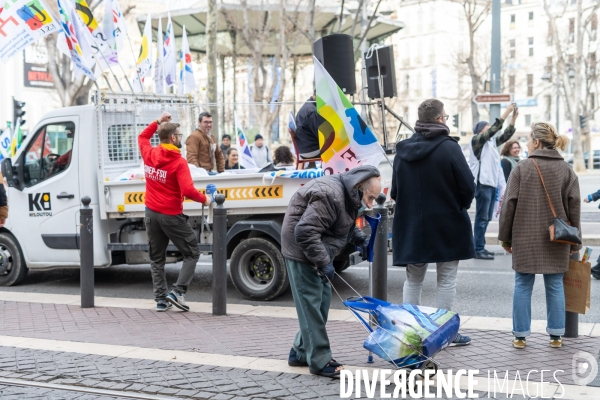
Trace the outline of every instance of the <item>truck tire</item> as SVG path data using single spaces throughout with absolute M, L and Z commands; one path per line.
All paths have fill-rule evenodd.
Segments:
M 263 238 L 249 238 L 240 242 L 233 251 L 230 260 L 230 275 L 235 288 L 244 296 L 250 299 L 255 300 L 267 301 L 276 298 L 286 291 L 289 286 L 289 281 L 284 259 L 278 247 L 272 242 Z
M 26 265 L 24 259 L 20 246 L 14 236 L 7 232 L 0 232 L 0 254 L 3 258 L 0 268 L 0 286 L 11 286 L 20 284 L 25 278 L 29 270 Z

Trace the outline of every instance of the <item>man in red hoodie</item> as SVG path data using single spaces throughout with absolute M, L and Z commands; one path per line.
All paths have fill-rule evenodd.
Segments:
M 159 120 L 153 122 L 137 137 L 143 160 L 146 183 L 145 210 L 145 223 L 149 241 L 149 253 L 155 300 L 157 304 L 157 311 L 165 311 L 174 305 L 185 312 L 189 310 L 184 299 L 184 295 L 193 277 L 196 265 L 200 255 L 196 236 L 183 213 L 183 196 L 207 206 L 211 203 L 211 199 L 198 191 L 194 186 L 186 159 L 181 156 L 182 138 L 178 124 L 170 122 L 172 116 L 164 111 Z M 183 257 L 183 264 L 176 283 L 168 294 L 165 270 L 166 252 L 169 241 L 173 242 Z M 152 147 L 150 139 L 158 131 L 160 146 Z

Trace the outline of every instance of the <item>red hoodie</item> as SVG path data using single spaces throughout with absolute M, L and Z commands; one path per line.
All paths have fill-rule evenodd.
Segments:
M 142 131 L 138 138 L 138 144 L 140 148 L 143 160 L 146 183 L 145 205 L 152 211 L 169 215 L 178 215 L 182 213 L 184 196 L 194 201 L 202 203 L 206 202 L 206 196 L 197 191 L 193 184 L 190 171 L 185 158 L 183 158 L 179 149 L 171 144 L 162 144 L 156 147 L 152 147 L 150 139 L 158 129 L 158 125 L 155 121 Z

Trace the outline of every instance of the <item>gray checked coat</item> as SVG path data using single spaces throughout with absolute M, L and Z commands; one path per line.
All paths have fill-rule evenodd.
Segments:
M 513 269 L 521 273 L 544 274 L 564 273 L 568 270 L 570 245 L 550 242 L 549 226 L 553 223 L 553 217 L 540 179 L 531 158 L 535 159 L 542 173 L 550 198 L 558 216 L 579 228 L 581 238 L 580 209 L 580 193 L 578 177 L 556 150 L 546 149 L 538 149 L 531 154 L 529 159 L 521 161 L 511 172 L 507 185 L 499 222 L 499 240 L 506 242 L 512 241 L 513 259 Z M 574 246 L 572 250 L 579 249 Z

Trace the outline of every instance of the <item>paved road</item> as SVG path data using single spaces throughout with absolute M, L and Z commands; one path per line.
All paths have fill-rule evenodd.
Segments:
M 512 298 L 514 273 L 511 268 L 511 255 L 498 255 L 494 261 L 468 260 L 460 263 L 455 310 L 464 315 L 498 317 L 511 317 Z M 102 270 L 96 270 L 96 295 L 108 297 L 152 298 L 152 285 L 148 264 L 138 266 L 117 266 Z M 0 288 L 4 291 L 59 293 L 64 294 L 79 294 L 79 269 L 59 269 L 50 271 L 30 271 L 25 283 L 16 287 Z M 196 273 L 186 298 L 190 301 L 211 302 L 211 258 L 202 257 L 196 269 Z M 342 277 L 361 294 L 368 295 L 368 263 L 362 263 L 342 273 Z M 388 300 L 395 302 L 402 302 L 402 290 L 405 279 L 405 269 L 397 267 L 388 267 Z M 532 311 L 534 319 L 545 319 L 545 304 L 542 278 L 538 277 L 534 290 Z M 434 305 L 436 276 L 434 271 L 429 271 L 426 277 L 422 302 L 426 305 Z M 229 281 L 228 288 L 228 302 L 232 303 L 265 305 L 265 303 L 249 301 L 242 297 Z M 592 307 L 588 314 L 579 316 L 581 322 L 600 322 L 600 307 Z M 294 306 L 290 290 L 280 297 L 267 305 Z M 592 304 L 600 304 L 600 280 L 592 280 Z M 335 285 L 344 299 L 356 294 L 338 279 Z M 172 265 L 166 269 L 169 283 L 176 281 L 178 265 Z M 332 308 L 343 308 L 340 299 L 334 294 Z M 502 252 L 500 246 L 494 246 L 493 251 Z

